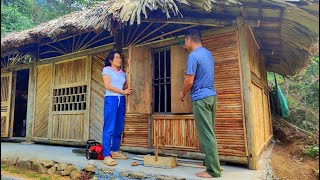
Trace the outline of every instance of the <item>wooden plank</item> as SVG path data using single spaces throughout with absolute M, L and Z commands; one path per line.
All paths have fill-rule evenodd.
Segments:
M 9 137 L 12 138 L 13 136 L 13 130 L 14 120 L 15 104 L 16 89 L 17 75 L 17 71 L 14 71 L 13 74 L 13 78 L 12 76 L 13 80 L 12 91 L 11 95 L 12 93 L 11 102 L 11 106 L 10 111 L 11 109 L 11 115 L 9 129 Z
M 92 56 L 89 56 L 86 63 L 86 68 L 87 74 L 86 72 L 87 77 L 86 78 L 88 85 L 87 84 L 86 101 L 86 108 L 84 118 L 84 127 L 83 140 L 85 141 L 89 140 L 90 134 L 90 113 L 89 115 L 90 111 L 91 101 L 90 102 L 91 92 L 91 87 L 92 63 Z
M 28 94 L 27 107 L 27 111 L 26 128 L 26 142 L 31 142 L 33 130 L 34 116 L 34 111 L 35 105 L 34 101 L 35 91 L 36 86 L 35 83 L 35 66 L 33 65 L 29 72 L 29 81 Z
M 171 112 L 174 113 L 192 113 L 192 104 L 190 96 L 190 92 L 187 93 L 185 98 L 185 102 L 181 102 L 179 96 L 179 94 L 182 89 L 186 72 L 188 54 L 190 54 L 185 49 L 178 45 L 174 45 L 176 46 L 171 46 Z
M 133 88 L 134 93 L 128 97 L 128 107 L 127 112 L 130 113 L 151 114 L 152 90 L 152 75 L 151 71 L 152 67 L 151 54 L 151 49 L 147 47 L 139 47 L 129 46 L 129 54 L 128 65 L 129 63 L 128 72 L 128 77 L 127 79 L 129 87 Z
M 147 155 L 146 156 L 145 155 L 143 159 L 144 161 L 144 166 L 162 167 L 173 168 L 175 168 L 177 166 L 177 162 L 176 157 L 158 157 L 157 161 L 155 156 Z
M 247 143 L 248 151 L 249 157 L 248 155 L 248 160 L 249 168 L 252 169 L 257 169 L 257 155 L 254 150 L 255 150 L 255 142 L 253 141 L 254 131 L 253 121 L 250 114 L 251 104 L 250 100 L 251 96 L 250 91 L 251 80 L 251 76 L 250 71 L 245 71 L 249 69 L 250 69 L 249 55 L 248 52 L 249 51 L 247 43 L 248 34 L 243 18 L 239 18 L 237 19 L 238 29 L 239 49 L 241 66 L 242 72 L 242 83 L 243 89 L 244 111 L 246 127 Z

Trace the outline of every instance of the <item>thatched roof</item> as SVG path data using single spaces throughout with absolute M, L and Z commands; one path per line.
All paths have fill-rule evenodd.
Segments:
M 256 36 L 261 43 L 261 49 L 268 63 L 267 69 L 284 75 L 292 75 L 304 67 L 308 62 L 310 47 L 318 40 L 319 32 L 319 0 L 210 0 L 124 0 L 120 1 L 116 0 L 110 0 L 101 3 L 92 8 L 82 11 L 72 13 L 59 18 L 37 26 L 31 29 L 20 32 L 12 33 L 1 39 L 1 53 L 6 52 L 33 43 L 39 43 L 44 39 L 49 38 L 54 40 L 71 35 L 83 32 L 92 31 L 98 32 L 106 29 L 111 31 L 125 25 L 129 25 L 135 23 L 139 24 L 141 20 L 156 17 L 162 19 L 193 17 L 191 15 L 196 14 L 198 19 L 209 17 L 210 18 L 219 18 L 234 19 L 238 16 L 244 16 L 248 21 L 252 20 L 258 22 L 258 26 L 254 30 Z

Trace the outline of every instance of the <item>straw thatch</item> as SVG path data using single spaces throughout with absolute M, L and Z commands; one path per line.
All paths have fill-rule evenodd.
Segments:
M 265 48 L 272 51 L 268 52 L 263 52 L 268 63 L 267 69 L 285 75 L 292 75 L 307 65 L 310 53 L 309 51 L 312 45 L 316 42 L 319 35 L 319 0 L 253 0 L 124 0 L 120 1 L 116 0 L 111 0 L 101 3 L 92 8 L 82 11 L 72 13 L 40 25 L 34 28 L 20 32 L 12 33 L 1 39 L 1 53 L 6 52 L 33 43 L 40 43 L 44 38 L 49 38 L 55 41 L 61 38 L 78 33 L 90 31 L 98 32 L 106 29 L 112 32 L 122 26 L 129 25 L 135 23 L 139 24 L 141 20 L 155 17 L 166 20 L 173 17 L 178 18 L 184 18 L 196 14 L 198 19 L 210 17 L 216 18 L 225 17 L 233 19 L 241 15 L 250 20 L 251 17 L 260 18 L 261 29 L 257 28 L 256 34 L 259 40 L 263 41 L 262 50 Z M 270 32 L 270 28 L 280 26 L 279 32 Z M 273 46 L 278 36 L 279 45 Z M 242 5 L 244 9 L 240 8 Z

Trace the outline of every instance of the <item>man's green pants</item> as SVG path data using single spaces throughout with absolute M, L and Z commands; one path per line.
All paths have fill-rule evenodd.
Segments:
M 210 96 L 210 97 L 192 102 L 194 117 L 195 115 L 195 121 L 199 139 L 200 141 L 200 146 L 201 150 L 205 155 L 205 159 L 204 161 L 207 168 L 207 172 L 212 176 L 217 177 L 221 177 L 221 172 L 217 144 L 214 132 L 215 121 L 216 105 L 216 100 L 217 102 L 216 96 Z

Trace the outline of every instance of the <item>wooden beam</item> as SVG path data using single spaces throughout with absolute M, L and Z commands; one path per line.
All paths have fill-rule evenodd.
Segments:
M 282 7 L 277 5 L 275 5 L 268 3 L 269 4 L 265 3 L 261 3 L 261 1 L 257 1 L 259 2 L 242 2 L 242 5 L 246 7 L 244 8 L 258 8 L 260 7 L 264 9 L 280 10 L 284 7 Z
M 34 102 L 36 84 L 35 83 L 35 64 L 33 64 L 29 71 L 29 81 L 28 94 L 27 107 L 27 111 L 26 128 L 26 142 L 31 142 L 32 138 L 33 127 L 34 121 L 34 114 L 35 100 Z
M 242 17 L 238 17 L 237 21 L 238 27 L 239 54 L 240 55 L 241 73 L 243 94 L 244 114 L 245 119 L 244 121 L 246 129 L 247 142 L 248 158 L 248 164 L 250 169 L 257 169 L 258 167 L 258 159 L 257 155 L 255 151 L 256 143 L 253 138 L 255 135 L 253 120 L 251 114 L 251 107 L 252 105 L 250 99 L 251 101 L 251 77 L 249 57 L 248 36 L 248 32 L 247 34 L 248 29 L 245 25 L 245 21 Z
M 10 118 L 9 133 L 9 137 L 11 138 L 13 137 L 13 133 L 14 119 L 15 103 L 16 91 L 17 75 L 17 71 L 13 71 L 12 74 L 12 81 L 13 79 L 12 84 L 13 82 L 12 86 L 11 99 L 11 103 L 10 114 L 11 112 Z
M 230 25 L 235 25 L 236 23 L 237 22 L 233 19 L 226 19 L 220 20 L 222 19 L 206 18 L 197 18 L 199 19 L 193 18 L 182 18 L 184 19 L 178 18 L 172 18 L 170 19 L 165 20 L 161 19 L 146 19 L 141 21 L 144 22 L 149 22 L 158 23 L 177 24 L 182 24 L 197 25 L 201 25 L 215 27 L 222 27 Z

